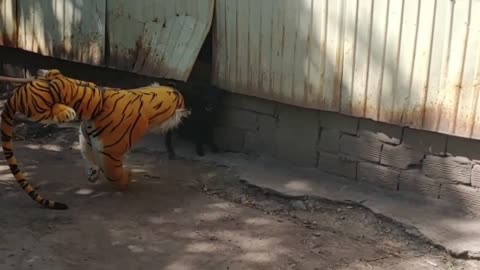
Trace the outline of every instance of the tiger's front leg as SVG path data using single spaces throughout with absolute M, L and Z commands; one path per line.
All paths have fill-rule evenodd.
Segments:
M 148 118 L 139 116 L 141 117 L 129 119 L 128 118 L 122 122 L 109 121 L 107 124 L 101 123 L 95 123 L 96 130 L 105 130 L 97 137 L 91 137 L 92 144 L 96 153 L 97 161 L 101 171 L 105 178 L 121 189 L 125 189 L 128 187 L 132 174 L 130 169 L 124 167 L 123 163 L 125 155 L 136 142 L 148 132 L 149 125 Z M 118 132 L 110 132 L 110 128 L 114 127 L 117 127 Z
M 89 182 L 94 183 L 97 181 L 100 174 L 100 170 L 98 164 L 95 152 L 91 144 L 91 142 L 87 135 L 87 124 L 84 120 L 80 126 L 79 131 L 79 139 L 80 151 L 83 158 L 86 166 L 86 170 L 87 178 Z
M 32 112 L 32 114 L 28 117 L 30 120 L 46 124 L 59 124 L 69 122 L 75 120 L 77 115 L 74 109 L 64 104 L 56 103 L 48 110 L 41 113 Z M 25 116 L 25 112 L 20 112 L 23 113 Z
M 52 108 L 52 120 L 56 123 L 64 123 L 69 122 L 75 120 L 76 116 L 76 113 L 74 109 L 66 105 L 57 103 Z
M 59 124 L 69 122 L 75 120 L 76 116 L 76 113 L 74 109 L 70 107 L 63 104 L 57 103 L 51 107 L 51 108 L 49 112 L 48 111 L 44 113 L 40 114 L 36 114 L 30 117 L 31 120 L 36 121 L 40 121 L 41 123 L 48 124 L 53 124 L 51 123 Z
M 98 179 L 101 172 L 105 178 L 123 190 L 127 188 L 131 177 L 131 173 L 129 169 L 123 167 L 124 154 L 117 151 L 110 151 L 110 149 L 104 149 L 104 144 L 97 138 L 89 137 L 86 133 L 89 129 L 81 130 L 86 127 L 85 122 L 80 126 L 79 141 L 81 153 L 86 165 L 86 171 L 88 182 L 95 183 Z
M 104 175 L 106 179 L 114 184 L 122 190 L 126 190 L 130 181 L 131 175 L 131 170 L 123 167 L 123 157 L 115 157 L 107 155 L 104 155 L 102 160 L 100 169 Z

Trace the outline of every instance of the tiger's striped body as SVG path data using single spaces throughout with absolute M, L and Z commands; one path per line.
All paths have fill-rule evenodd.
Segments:
M 79 135 L 81 153 L 91 171 L 101 171 L 105 177 L 123 189 L 127 188 L 130 174 L 129 170 L 123 167 L 124 154 L 144 135 L 149 131 L 158 132 L 164 132 L 177 126 L 189 113 L 185 108 L 182 95 L 172 87 L 153 85 L 131 90 L 125 90 L 100 87 L 92 83 L 73 79 L 64 76 L 57 70 L 44 70 L 38 73 L 42 76 L 17 88 L 8 99 L 1 115 L 1 123 L 2 145 L 5 157 L 16 180 L 29 195 L 33 199 L 43 206 L 53 209 L 67 209 L 67 205 L 46 199 L 39 195 L 27 181 L 24 175 L 20 170 L 13 154 L 13 144 L 14 116 L 17 111 L 32 120 L 45 123 L 63 123 L 75 120 L 82 120 Z M 98 175 L 94 174 L 89 177 L 90 182 Z

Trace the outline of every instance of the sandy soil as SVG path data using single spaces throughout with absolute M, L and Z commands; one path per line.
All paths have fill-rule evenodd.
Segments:
M 21 166 L 42 194 L 70 205 L 69 211 L 42 210 L 22 192 L 12 178 L 3 160 L 0 166 L 0 270 L 21 269 L 55 270 L 61 269 L 251 269 L 479 269 L 478 262 L 455 259 L 414 235 L 401 225 L 375 215 L 361 207 L 305 198 L 286 198 L 274 192 L 250 186 L 242 182 L 234 169 L 193 158 L 168 161 L 164 152 L 149 148 L 137 148 L 129 155 L 128 164 L 135 169 L 134 180 L 129 191 L 119 192 L 103 179 L 97 184 L 89 184 L 84 176 L 81 158 L 76 146 L 77 134 L 75 128 L 40 127 L 36 125 L 25 125 L 18 129 L 15 147 Z

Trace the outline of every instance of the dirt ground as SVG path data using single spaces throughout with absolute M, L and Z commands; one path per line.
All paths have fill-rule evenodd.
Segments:
M 18 128 L 15 149 L 22 168 L 44 196 L 69 204 L 70 210 L 62 211 L 40 209 L 13 181 L 3 160 L 0 166 L 0 270 L 21 269 L 55 270 L 60 269 L 196 269 L 449 269 L 479 269 L 479 262 L 456 259 L 413 234 L 401 225 L 375 215 L 367 209 L 355 206 L 305 198 L 286 198 L 272 191 L 262 190 L 241 181 L 234 169 L 195 158 L 185 158 L 169 162 L 165 152 L 149 148 L 135 148 L 128 157 L 128 163 L 134 170 L 134 180 L 129 191 L 119 192 L 103 179 L 97 184 L 87 183 L 77 145 L 77 131 L 73 128 L 41 127 L 29 124 Z

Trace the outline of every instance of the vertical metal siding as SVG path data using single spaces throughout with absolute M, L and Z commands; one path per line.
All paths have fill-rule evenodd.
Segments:
M 41 1 L 21 0 L 17 0 L 18 16 L 18 48 L 34 52 L 67 60 L 97 65 L 103 65 L 104 61 L 105 33 L 105 1 L 91 0 L 45 0 Z
M 151 0 L 139 2 L 124 0 L 107 1 L 108 19 L 109 55 L 108 66 L 116 68 L 131 71 L 142 74 L 171 78 L 185 81 L 188 77 L 209 30 L 212 22 L 214 5 L 214 0 Z
M 16 23 L 16 0 L 0 0 L 0 34 L 1 32 L 0 41 L 0 45 L 14 47 L 16 47 L 17 41 L 16 28 L 17 30 Z
M 468 0 L 447 1 L 439 0 L 408 1 L 404 0 L 387 0 L 383 1 L 365 0 L 301 0 L 297 1 L 281 0 L 216 0 L 216 11 L 214 66 L 214 82 L 219 86 L 237 92 L 304 107 L 339 112 L 353 116 L 370 118 L 375 120 L 466 137 L 480 138 L 480 112 L 479 108 L 480 72 L 480 17 L 473 14 L 480 13 L 480 1 Z
M 102 65 L 142 74 L 181 80 L 187 80 L 212 24 L 214 5 L 214 0 L 151 0 L 138 2 L 123 0 L 44 0 L 40 1 L 24 0 L 0 0 L 0 45 L 11 46 L 53 57 L 96 65 Z

